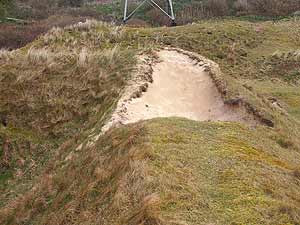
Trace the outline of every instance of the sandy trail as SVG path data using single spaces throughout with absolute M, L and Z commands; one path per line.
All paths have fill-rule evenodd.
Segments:
M 158 117 L 183 117 L 200 121 L 212 120 L 229 121 L 239 121 L 242 119 L 240 114 L 224 104 L 222 98 L 211 78 L 204 68 L 196 64 L 197 63 L 188 56 L 175 51 L 163 50 L 158 53 L 161 62 L 154 66 L 153 79 L 153 83 L 150 83 L 147 91 L 139 98 L 132 99 L 126 106 L 126 112 L 121 123 L 125 124 Z

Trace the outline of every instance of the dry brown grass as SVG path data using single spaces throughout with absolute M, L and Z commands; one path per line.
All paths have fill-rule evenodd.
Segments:
M 293 175 L 294 175 L 296 179 L 300 180 L 300 168 L 298 168 L 294 170 Z
M 51 53 L 46 49 L 40 49 L 30 48 L 27 53 L 27 56 L 26 56 L 29 62 L 36 65 L 37 64 L 49 64 L 51 59 Z
M 121 61 L 134 60 L 133 58 L 123 55 L 118 45 L 112 45 L 112 47 L 101 50 L 101 46 L 94 48 L 95 40 L 88 42 L 93 46 L 79 48 L 75 52 L 74 49 L 59 51 L 62 46 L 55 48 L 46 47 L 50 43 L 59 43 L 62 39 L 66 45 L 74 45 L 78 40 L 71 37 L 64 37 L 65 31 L 70 32 L 83 32 L 88 30 L 96 38 L 105 39 L 108 35 L 112 39 L 122 39 L 122 32 L 119 27 L 115 27 L 94 21 L 89 21 L 79 25 L 67 27 L 63 30 L 59 28 L 53 29 L 40 40 L 45 43 L 45 47 L 34 46 L 24 50 L 13 53 L 6 51 L 1 51 L 1 58 L 6 62 L 0 66 L 3 68 L 2 80 L 3 90 L 7 96 L 12 96 L 14 100 L 5 98 L 1 99 L 4 107 L 6 105 L 2 110 L 12 112 L 17 103 L 22 107 L 26 107 L 25 111 L 34 113 L 36 107 L 41 107 L 41 101 L 45 104 L 43 107 L 49 107 L 47 113 L 48 117 L 45 121 L 48 125 L 37 126 L 41 121 L 36 114 L 36 122 L 29 123 L 25 122 L 35 118 L 28 115 L 24 117 L 20 115 L 23 119 L 10 115 L 9 124 L 13 124 L 17 120 L 23 124 L 39 130 L 40 131 L 59 124 L 63 121 L 68 122 L 77 116 L 86 117 L 88 114 L 79 111 L 94 110 L 92 106 L 90 109 L 85 109 L 81 105 L 80 101 L 92 101 L 95 108 L 99 99 L 105 100 L 106 98 L 99 93 L 101 88 L 96 89 L 107 81 L 109 85 L 123 85 L 126 77 L 118 71 L 121 67 L 128 68 L 128 71 L 132 69 L 132 64 L 125 63 L 122 66 Z M 80 100 L 72 92 L 76 90 L 76 91 L 90 93 Z M 99 36 L 95 29 L 97 28 L 110 29 L 109 32 L 103 31 Z M 16 66 L 23 66 L 23 73 L 14 73 Z M 111 99 L 119 93 L 112 87 L 110 97 Z M 22 93 L 17 91 L 25 86 L 29 85 L 32 89 L 27 89 Z M 104 74 L 114 74 L 116 83 L 112 83 L 111 77 Z M 74 76 L 78 77 L 78 81 L 68 83 L 68 79 L 73 79 Z M 14 60 L 8 60 L 12 54 L 16 54 Z M 56 109 L 52 109 L 55 104 L 62 105 Z M 5 80 L 9 77 L 13 79 L 6 83 Z M 87 41 L 91 34 L 86 34 Z M 38 100 L 42 95 L 45 100 Z M 6 73 L 11 70 L 11 74 Z M 57 79 L 62 79 L 59 83 Z M 66 101 L 61 100 L 66 97 Z M 50 81 L 52 85 L 47 84 Z M 52 112 L 54 117 L 51 116 Z
M 80 52 L 78 56 L 77 66 L 78 65 L 80 67 L 86 67 L 88 65 L 89 55 L 88 50 L 85 48 L 83 48 Z
M 43 175 L 41 181 L 36 183 L 32 189 L 23 196 L 16 199 L 9 204 L 0 213 L 0 220 L 1 224 L 24 223 L 35 220 L 38 214 L 43 214 L 49 207 L 53 210 L 51 214 L 40 217 L 39 224 L 46 224 L 69 223 L 80 224 L 84 222 L 91 224 L 160 224 L 158 216 L 159 212 L 159 195 L 151 193 L 151 187 L 147 178 L 148 174 L 148 166 L 145 161 L 149 156 L 146 149 L 141 146 L 137 147 L 136 144 L 142 144 L 141 136 L 144 132 L 140 125 L 130 130 L 109 134 L 101 139 L 94 147 L 81 149 L 88 154 L 84 154 L 81 151 L 74 154 L 72 160 L 65 160 L 63 168 L 60 159 L 61 155 L 52 163 L 54 167 L 50 174 Z M 72 153 L 71 149 L 61 149 L 63 156 L 67 153 Z M 123 135 L 127 136 L 124 143 Z
M 78 27 L 56 28 L 50 31 L 48 35 L 38 40 L 33 44 L 22 49 L 11 52 L 1 49 L 0 64 L 0 115 L 1 119 L 0 130 L 0 160 L 2 161 L 2 149 L 4 137 L 10 145 L 10 155 L 8 165 L 0 176 L 4 181 L 0 179 L 1 199 L 1 206 L 11 198 L 14 198 L 13 194 L 8 194 L 3 190 L 16 189 L 20 193 L 26 190 L 26 185 L 40 172 L 44 165 L 52 156 L 59 145 L 72 138 L 77 139 L 80 132 L 83 132 L 92 126 L 101 126 L 114 106 L 135 64 L 134 50 L 124 49 L 117 45 L 111 44 L 98 45 L 96 41 L 101 37 L 101 41 L 111 36 L 114 40 L 122 37 L 122 32 L 119 27 L 115 27 L 110 24 L 100 23 L 93 21 L 79 26 L 83 31 L 79 31 Z M 74 41 L 81 41 L 80 37 L 75 38 L 68 34 L 76 34 L 76 32 L 85 34 L 86 46 L 80 45 L 75 48 L 65 48 L 64 44 L 72 46 Z M 14 182 L 9 183 L 5 182 L 12 177 Z M 8 126 L 3 128 L 2 118 Z M 24 186 L 18 186 L 18 182 L 23 182 Z M 36 204 L 42 204 L 43 197 Z M 88 134 L 80 135 L 81 139 Z M 85 30 L 90 27 L 95 27 L 90 30 Z M 90 40 L 89 34 L 94 35 Z
M 7 61 L 11 58 L 13 54 L 12 53 L 12 52 L 5 49 L 0 49 L 0 60 Z

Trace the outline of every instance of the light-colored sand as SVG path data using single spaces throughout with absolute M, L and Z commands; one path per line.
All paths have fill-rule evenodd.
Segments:
M 99 138 L 103 134 L 113 127 L 121 125 L 159 117 L 182 117 L 194 120 L 203 121 L 233 121 L 245 123 L 251 125 L 256 125 L 257 123 L 252 116 L 247 113 L 244 107 L 240 106 L 230 106 L 225 104 L 212 79 L 207 71 L 211 71 L 212 74 L 216 74 L 221 73 L 217 64 L 201 56 L 178 49 L 166 49 L 158 52 L 158 62 L 154 57 L 146 55 L 140 57 L 136 73 L 132 76 L 124 90 L 115 110 L 110 118 L 102 128 L 100 133 L 91 133 L 87 142 L 87 146 L 92 146 Z M 77 150 L 82 148 L 83 144 L 79 144 Z
M 239 121 L 242 119 L 240 114 L 228 106 L 224 105 L 222 98 L 208 73 L 204 71 L 204 67 L 198 65 L 186 55 L 173 51 L 167 50 L 163 50 L 158 53 L 161 62 L 154 66 L 153 79 L 153 83 L 150 83 L 147 91 L 139 98 L 133 99 L 126 104 L 126 112 L 123 117 L 121 123 L 125 124 L 158 117 L 183 117 L 195 120 L 204 121 L 209 120 L 218 121 Z

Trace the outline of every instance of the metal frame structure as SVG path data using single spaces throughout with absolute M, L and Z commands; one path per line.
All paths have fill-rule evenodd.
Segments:
M 171 19 L 173 27 L 174 26 L 176 25 L 173 4 L 172 0 L 166 0 L 167 2 L 167 10 L 165 10 L 154 0 L 144 0 L 138 4 L 138 5 L 132 12 L 128 13 L 128 1 L 130 0 L 123 0 L 125 1 L 124 10 L 123 22 L 126 23 L 141 7 L 146 3 L 147 3 L 153 7 L 158 9 L 169 18 Z

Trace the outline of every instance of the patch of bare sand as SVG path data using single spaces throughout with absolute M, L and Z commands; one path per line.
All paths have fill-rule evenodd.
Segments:
M 92 131 L 87 140 L 76 148 L 76 151 L 81 150 L 83 145 L 91 146 L 107 131 L 111 128 L 124 124 L 133 123 L 141 120 L 145 120 L 160 117 L 183 117 L 194 120 L 203 121 L 234 121 L 243 123 L 253 126 L 258 124 L 254 116 L 249 114 L 244 106 L 240 103 L 239 99 L 233 99 L 233 102 L 225 104 L 220 93 L 226 93 L 226 85 L 221 78 L 221 72 L 217 64 L 197 54 L 178 49 L 171 49 L 167 48 L 157 53 L 156 57 L 152 55 L 143 55 L 139 57 L 139 62 L 136 71 L 130 79 L 124 90 L 115 110 L 110 118 L 102 128 L 100 133 Z
M 234 107 L 224 104 L 222 97 L 208 72 L 212 70 L 212 67 L 216 67 L 212 61 L 204 59 L 200 60 L 196 60 L 180 51 L 166 49 L 158 52 L 159 62 L 154 63 L 150 59 L 144 58 L 139 75 L 135 76 L 125 91 L 118 104 L 117 108 L 110 121 L 103 127 L 102 132 L 106 131 L 111 127 L 120 124 L 126 124 L 159 117 L 182 117 L 194 120 L 203 121 L 232 121 L 245 122 L 249 120 L 247 113 L 238 107 Z
M 173 51 L 163 50 L 158 53 L 161 62 L 154 66 L 153 77 L 153 83 L 150 84 L 147 91 L 139 98 L 135 98 L 127 104 L 127 109 L 122 122 L 125 124 L 158 117 L 183 117 L 194 120 L 203 121 L 209 120 L 218 121 L 240 121 L 242 115 L 224 104 L 220 94 L 204 66 L 199 66 L 191 59 L 186 55 Z

